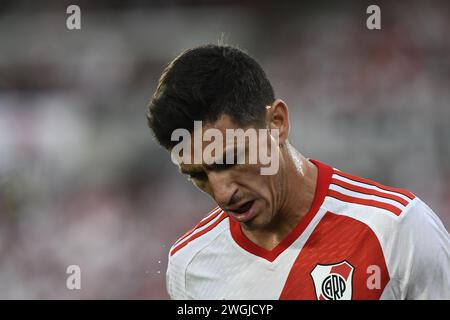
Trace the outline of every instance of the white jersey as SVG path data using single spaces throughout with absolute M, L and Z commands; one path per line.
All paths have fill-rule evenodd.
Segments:
M 329 300 L 352 299 L 450 299 L 450 236 L 439 219 L 427 205 L 409 191 L 389 187 L 339 171 L 317 161 L 311 160 L 318 168 L 318 181 L 314 199 L 310 210 L 286 238 L 273 249 L 268 250 L 253 243 L 243 234 L 240 225 L 219 208 L 215 209 L 175 243 L 170 250 L 167 274 L 167 287 L 171 299 L 310 299 Z

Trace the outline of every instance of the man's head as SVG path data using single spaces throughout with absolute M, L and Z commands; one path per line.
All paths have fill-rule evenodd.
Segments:
M 255 60 L 241 50 L 229 46 L 207 45 L 185 51 L 170 63 L 161 76 L 157 89 L 148 107 L 148 123 L 159 143 L 167 149 L 171 151 L 178 142 L 172 140 L 172 133 L 177 129 L 184 129 L 194 134 L 194 121 L 202 121 L 203 129 L 216 129 L 226 135 L 226 129 L 276 129 L 278 133 L 278 142 L 281 146 L 286 142 L 289 128 L 287 107 L 282 100 L 275 100 L 273 89 L 263 70 Z M 187 174 L 196 186 L 208 194 L 226 211 L 236 220 L 243 223 L 250 228 L 266 227 L 274 218 L 283 201 L 282 195 L 284 175 L 283 165 L 286 154 L 277 144 L 274 152 L 280 157 L 280 170 L 276 174 L 268 176 L 260 174 L 261 163 L 229 164 L 179 163 L 181 172 Z M 261 143 L 266 146 L 275 141 L 271 134 L 266 137 L 258 137 L 258 142 L 246 140 L 244 151 L 248 153 L 248 143 Z M 224 157 L 228 151 L 237 149 L 235 141 L 228 143 L 224 140 L 222 153 L 214 155 L 219 158 Z M 201 148 L 206 148 L 207 144 L 203 142 Z
M 149 124 L 160 144 L 169 149 L 175 144 L 171 139 L 171 133 L 178 128 L 184 128 L 192 132 L 194 120 L 201 120 L 205 122 L 215 122 L 221 116 L 225 114 L 231 117 L 236 124 L 243 125 L 251 124 L 260 126 L 265 124 L 265 106 L 274 103 L 274 93 L 271 85 L 262 69 L 256 61 L 239 49 L 228 46 L 206 45 L 185 51 L 171 62 L 164 71 L 161 77 L 156 91 L 150 103 L 148 116 Z

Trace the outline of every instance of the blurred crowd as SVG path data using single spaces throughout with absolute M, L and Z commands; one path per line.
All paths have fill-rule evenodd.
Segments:
M 367 16 L 363 3 L 355 2 L 314 5 L 302 2 L 280 4 L 251 1 L 193 1 L 110 1 L 80 2 L 82 30 L 69 31 L 66 27 L 66 7 L 73 2 L 57 1 L 41 2 L 19 1 L 0 3 L 0 299 L 166 299 L 165 276 L 168 250 L 175 240 L 203 217 L 215 205 L 206 195 L 196 190 L 177 170 L 170 160 L 170 155 L 156 144 L 146 123 L 146 106 L 164 66 L 182 50 L 201 44 L 222 41 L 245 49 L 262 64 L 274 86 L 276 95 L 288 103 L 291 119 L 291 141 L 305 156 L 323 161 L 340 169 L 390 185 L 409 189 L 429 204 L 449 230 L 450 226 L 450 51 L 450 3 L 442 1 L 381 2 L 382 29 L 370 31 L 364 26 Z M 67 290 L 68 265 L 78 265 L 81 269 L 81 290 Z

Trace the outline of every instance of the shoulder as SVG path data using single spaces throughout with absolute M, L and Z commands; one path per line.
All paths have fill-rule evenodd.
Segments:
M 412 275 L 419 270 L 424 269 L 421 265 L 426 261 L 435 261 L 437 265 L 449 264 L 450 258 L 450 237 L 444 226 L 436 214 L 418 197 L 408 190 L 386 186 L 382 184 L 334 169 L 324 205 L 327 210 L 339 216 L 343 216 L 364 225 L 376 238 L 382 249 L 391 277 L 399 279 L 405 284 L 411 282 Z
M 169 253 L 170 257 L 177 255 L 178 252 L 182 251 L 184 252 L 189 251 L 193 252 L 206 245 L 218 234 L 223 230 L 225 226 L 224 221 L 228 216 L 223 210 L 217 207 L 211 211 L 198 223 L 192 228 L 181 236 L 172 246 Z
M 384 251 L 390 251 L 399 230 L 412 227 L 412 225 L 406 217 L 419 206 L 420 200 L 411 192 L 405 189 L 390 187 L 369 179 L 364 178 L 335 169 L 333 171 L 324 204 L 326 210 L 340 217 L 346 217 L 341 219 L 342 223 L 357 221 L 351 224 L 359 223 L 372 233 L 380 244 Z
M 410 231 L 420 231 L 421 226 L 432 226 L 437 230 L 445 230 L 443 224 L 433 211 L 418 197 L 408 190 L 404 189 L 387 186 L 371 180 L 363 178 L 335 169 L 333 170 L 327 195 L 327 208 L 331 211 L 335 213 L 348 216 L 363 222 L 373 229 L 378 229 L 378 233 L 387 233 L 392 237 L 391 231 L 405 232 Z
M 191 262 L 197 257 L 201 251 L 212 244 L 223 232 L 229 228 L 228 215 L 218 207 L 211 211 L 198 223 L 192 228 L 181 236 L 172 246 L 169 252 L 168 265 L 166 276 L 167 288 L 171 297 L 176 298 L 187 299 L 184 295 L 185 291 L 184 284 L 185 286 L 186 270 Z
M 393 217 L 401 217 L 414 203 L 416 196 L 411 192 L 404 189 L 387 186 L 369 179 L 359 177 L 333 168 L 333 171 L 327 196 L 351 208 L 354 207 L 359 209 L 364 212 L 372 212 Z

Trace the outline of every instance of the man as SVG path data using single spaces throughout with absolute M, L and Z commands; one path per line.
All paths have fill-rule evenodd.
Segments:
M 201 147 L 202 161 L 192 161 L 193 148 L 185 148 L 176 159 L 182 173 L 186 174 L 199 189 L 209 194 L 218 205 L 191 230 L 181 237 L 170 249 L 167 275 L 168 291 L 172 299 L 311 299 L 328 300 L 351 299 L 421 299 L 450 298 L 450 237 L 439 219 L 426 204 L 409 191 L 393 188 L 340 171 L 318 161 L 305 158 L 288 142 L 289 126 L 288 106 L 281 100 L 275 99 L 273 89 L 264 72 L 255 60 L 240 50 L 229 46 L 207 45 L 185 51 L 168 65 L 161 77 L 157 89 L 149 105 L 148 122 L 158 142 L 173 153 L 179 140 L 172 135 L 178 128 L 194 135 L 200 130 L 194 123 L 201 120 L 201 131 L 214 130 L 219 139 L 230 131 L 242 129 L 267 130 L 269 135 L 246 140 L 243 146 L 228 140 L 208 156 L 208 138 L 199 143 L 191 136 L 188 146 Z M 262 146 L 276 146 L 265 150 L 269 155 L 277 157 L 278 167 L 274 174 L 262 174 L 261 168 L 268 166 L 259 160 L 255 163 L 222 161 L 232 151 L 243 150 L 246 156 L 251 146 L 258 143 Z

